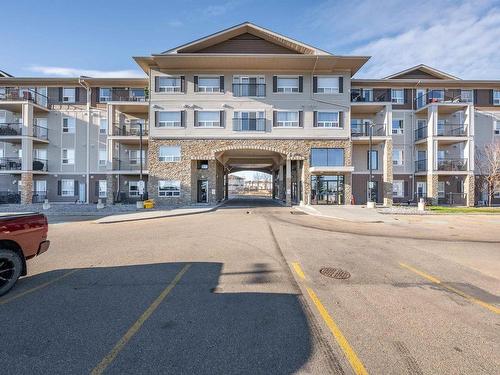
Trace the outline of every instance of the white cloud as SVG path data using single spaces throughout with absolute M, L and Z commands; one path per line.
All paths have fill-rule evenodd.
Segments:
M 67 77 L 73 77 L 86 76 L 100 78 L 142 78 L 146 76 L 143 72 L 136 70 L 120 70 L 110 71 L 98 70 L 84 69 L 63 67 L 45 66 L 40 66 L 37 65 L 27 68 L 31 71 L 39 73 L 46 76 Z
M 180 20 L 173 20 L 168 22 L 167 21 L 167 25 L 170 27 L 181 27 L 185 24 Z

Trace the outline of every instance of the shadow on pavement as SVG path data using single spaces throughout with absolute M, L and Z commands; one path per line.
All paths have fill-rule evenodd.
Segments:
M 311 355 L 311 333 L 306 316 L 297 295 L 264 293 L 215 293 L 222 267 L 221 263 L 193 263 L 189 269 L 106 371 L 111 374 L 165 373 L 174 374 L 291 374 L 300 369 Z M 134 323 L 169 284 L 186 263 L 166 263 L 128 266 L 80 269 L 65 278 L 0 306 L 0 338 L 2 342 L 0 357 L 3 373 L 57 374 L 88 373 L 101 361 Z M 21 279 L 16 287 L 0 300 L 12 297 L 62 275 L 72 270 L 58 270 Z

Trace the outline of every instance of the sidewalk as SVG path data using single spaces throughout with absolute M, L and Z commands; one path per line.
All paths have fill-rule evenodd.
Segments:
M 346 206 L 322 205 L 309 206 L 303 205 L 305 206 L 294 206 L 295 209 L 313 216 L 326 217 L 345 221 L 361 223 L 376 223 L 391 222 L 395 219 L 389 215 L 382 214 L 376 209 L 369 209 L 362 206 L 354 206 L 356 205 Z

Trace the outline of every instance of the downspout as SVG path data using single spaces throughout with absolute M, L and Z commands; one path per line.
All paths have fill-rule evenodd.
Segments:
M 86 89 L 87 95 L 87 133 L 86 156 L 86 204 L 90 204 L 90 137 L 91 115 L 91 89 L 89 85 L 85 81 L 85 80 L 80 77 L 78 81 L 79 84 Z
M 418 198 L 416 196 L 416 182 L 415 163 L 416 159 L 417 161 L 417 156 L 415 144 L 414 140 L 412 150 L 413 148 L 413 159 L 414 163 L 413 170 L 412 197 Z M 416 108 L 415 103 L 417 99 L 416 93 L 419 85 L 420 85 L 421 81 L 420 80 L 416 82 L 415 89 L 415 95 L 412 91 L 412 110 L 413 122 L 416 126 L 416 116 L 415 112 Z M 415 135 L 415 131 L 413 131 L 413 136 Z

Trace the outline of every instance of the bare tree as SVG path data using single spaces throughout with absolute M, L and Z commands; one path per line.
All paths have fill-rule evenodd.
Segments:
M 483 150 L 476 147 L 476 166 L 480 174 L 479 184 L 483 189 L 485 186 L 488 194 L 488 205 L 491 206 L 494 193 L 495 186 L 500 183 L 500 143 L 495 142 L 486 145 Z

